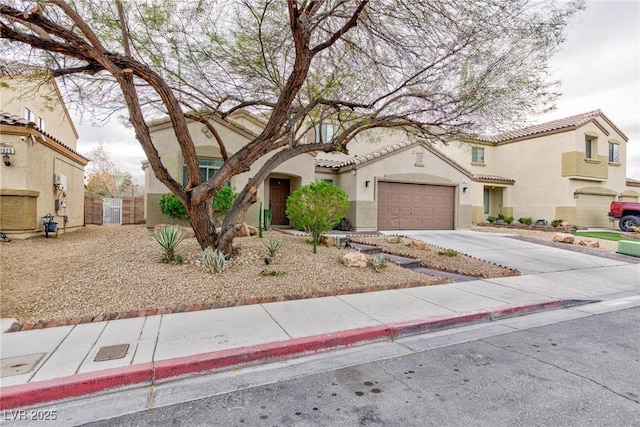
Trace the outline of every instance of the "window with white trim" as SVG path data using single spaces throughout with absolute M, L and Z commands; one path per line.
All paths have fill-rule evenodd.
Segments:
M 619 149 L 619 144 L 609 142 L 609 148 L 608 152 L 609 152 L 608 158 L 609 157 L 608 161 L 611 163 L 618 163 L 620 162 Z
M 34 112 L 28 108 L 25 107 L 24 110 L 24 118 L 30 122 L 32 122 L 36 123 L 36 116 L 35 112 Z
M 472 163 L 485 163 L 484 148 L 480 147 L 472 147 Z
M 315 142 L 319 143 L 323 143 L 330 142 L 335 136 L 338 132 L 339 127 L 337 124 L 329 123 L 322 123 L 315 126 Z
M 585 158 L 590 159 L 596 159 L 598 150 L 597 149 L 597 138 L 592 136 L 585 136 Z
M 216 174 L 224 164 L 224 161 L 221 159 L 201 158 L 197 158 L 199 166 L 200 174 L 202 182 L 205 182 Z M 183 186 L 186 186 L 187 182 L 187 171 L 186 166 L 183 166 Z M 228 182 L 227 185 L 231 185 Z
M 46 125 L 45 120 L 41 117 L 39 117 L 38 120 L 38 128 L 43 131 L 47 130 L 46 129 Z

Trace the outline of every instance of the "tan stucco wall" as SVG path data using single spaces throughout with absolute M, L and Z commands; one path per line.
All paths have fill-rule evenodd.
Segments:
M 562 153 L 562 176 L 576 179 L 600 181 L 605 181 L 608 177 L 609 165 L 607 156 L 600 156 L 596 159 L 587 159 L 584 152 L 575 151 Z
M 16 232 L 35 231 L 37 227 L 37 202 L 38 192 L 23 190 L 0 190 L 0 230 L 6 232 Z
M 3 224 L 12 223 L 14 228 L 6 231 L 14 237 L 25 237 L 43 231 L 42 217 L 49 213 L 53 214 L 61 230 L 65 227 L 64 216 L 68 218 L 66 229 L 72 229 L 84 225 L 84 166 L 70 158 L 65 156 L 42 143 L 38 139 L 32 140 L 27 132 L 23 135 L 17 134 L 1 134 L 0 139 L 5 147 L 10 146 L 16 151 L 11 156 L 11 166 L 0 165 L 0 192 L 8 196 L 6 202 L 18 209 L 15 214 L 3 207 Z M 67 178 L 66 197 L 56 189 L 53 183 L 54 173 L 64 174 Z M 31 215 L 29 219 L 8 221 L 9 212 L 13 215 Z M 58 198 L 66 203 L 66 207 L 55 210 L 55 202 Z M 18 223 L 25 225 L 22 230 L 14 227 Z M 5 200 L 3 195 L 2 205 L 4 206 Z
M 76 150 L 78 137 L 74 127 L 59 97 L 59 93 L 53 84 L 32 81 L 22 78 L 2 78 L 1 81 L 8 86 L 0 85 L 0 98 L 2 102 L 2 111 L 24 118 L 24 107 L 28 108 L 38 116 L 45 120 L 45 132 L 59 140 L 72 149 Z

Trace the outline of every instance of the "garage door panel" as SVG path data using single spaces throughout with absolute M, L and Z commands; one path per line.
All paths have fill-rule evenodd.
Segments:
M 614 196 L 609 196 L 585 194 L 579 194 L 576 205 L 576 225 L 591 227 L 612 227 L 607 215 L 610 203 L 614 200 Z
M 439 186 L 422 184 L 390 183 L 380 182 L 378 189 L 378 229 L 385 230 L 420 229 L 454 229 L 455 195 L 455 187 Z

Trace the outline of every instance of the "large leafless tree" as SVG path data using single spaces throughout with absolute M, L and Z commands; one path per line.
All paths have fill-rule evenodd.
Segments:
M 46 66 L 54 76 L 65 79 L 65 94 L 96 109 L 125 110 L 156 177 L 184 203 L 201 247 L 215 246 L 229 253 L 237 224 L 255 200 L 255 190 L 280 163 L 306 152 L 344 150 L 357 135 L 376 128 L 404 129 L 410 137 L 428 141 L 511 125 L 554 105 L 553 81 L 548 77 L 548 59 L 562 41 L 564 28 L 572 15 L 583 6 L 580 2 L 557 5 L 551 0 L 485 0 L 481 1 L 433 0 L 162 0 L 0 1 L 0 47 L 8 57 Z M 225 143 L 211 127 L 225 162 L 219 173 L 202 183 L 195 148 L 187 123 L 194 119 L 208 126 L 212 116 L 225 120 L 240 110 L 265 117 L 266 124 L 259 135 L 236 152 L 227 153 Z M 168 171 L 153 143 L 145 121 L 159 114 L 168 114 L 185 163 L 188 179 L 185 188 Z M 234 175 L 251 170 L 252 175 L 217 232 L 211 216 L 210 200 Z M 340 123 L 340 130 L 332 140 L 309 142 L 305 137 L 307 129 L 327 118 Z M 265 156 L 269 159 L 259 168 L 251 165 Z

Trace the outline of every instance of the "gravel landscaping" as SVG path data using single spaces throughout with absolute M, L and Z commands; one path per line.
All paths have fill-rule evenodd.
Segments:
M 171 265 L 157 262 L 163 252 L 145 225 L 111 226 L 90 226 L 54 238 L 37 237 L 0 244 L 1 256 L 1 280 L 0 315 L 4 318 L 15 318 L 24 323 L 33 323 L 33 327 L 47 326 L 41 319 L 55 319 L 49 326 L 124 317 L 273 301 L 447 283 L 444 279 L 414 272 L 389 263 L 380 273 L 368 268 L 345 267 L 339 260 L 350 249 L 320 246 L 315 255 L 307 238 L 271 230 L 263 238 L 249 237 L 235 239 L 234 245 L 239 247 L 239 254 L 229 262 L 222 274 L 209 274 L 200 268 L 200 249 L 194 238 L 185 239 L 175 251 L 185 259 L 183 265 Z M 436 263 L 428 266 L 480 277 L 497 277 L 518 272 L 460 255 L 452 257 L 435 255 Z M 264 258 L 269 254 L 264 245 L 270 238 L 280 241 L 282 246 L 271 265 L 265 265 Z M 529 233 L 517 229 L 518 233 L 551 240 L 554 234 L 541 232 Z M 396 247 L 400 243 L 387 243 Z

